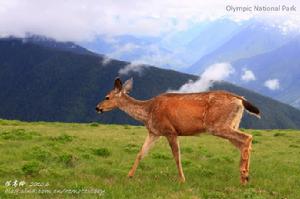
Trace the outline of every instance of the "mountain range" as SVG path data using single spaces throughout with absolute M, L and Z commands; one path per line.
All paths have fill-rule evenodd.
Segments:
M 100 115 L 96 114 L 94 110 L 97 103 L 104 99 L 105 94 L 111 89 L 115 77 L 119 75 L 119 70 L 127 66 L 129 62 L 113 60 L 107 63 L 104 62 L 105 57 L 101 55 L 90 52 L 84 49 L 82 53 L 78 52 L 74 52 L 74 48 L 67 48 L 71 43 L 52 45 L 50 39 L 48 45 L 44 45 L 38 42 L 29 41 L 25 42 L 23 39 L 13 38 L 0 39 L 0 114 L 0 118 L 30 121 L 53 121 L 76 122 L 87 122 L 98 121 L 106 123 L 139 124 L 125 114 L 117 110 Z M 260 108 L 262 113 L 262 119 L 259 120 L 245 113 L 241 125 L 245 128 L 300 128 L 300 111 L 290 106 L 241 87 L 225 82 L 218 82 L 213 85 L 212 90 L 220 89 L 227 90 L 246 97 L 250 101 Z M 134 82 L 134 87 L 132 92 L 132 96 L 140 99 L 147 99 L 171 89 L 176 90 L 182 85 L 190 80 L 197 80 L 197 76 L 151 66 L 145 65 L 141 72 L 131 72 L 120 77 L 124 80 L 133 76 Z M 79 45 L 77 49 L 82 49 Z

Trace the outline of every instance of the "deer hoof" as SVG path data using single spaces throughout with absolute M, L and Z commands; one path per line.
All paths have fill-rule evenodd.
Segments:
M 135 175 L 131 172 L 129 172 L 127 176 L 127 177 L 131 178 Z
M 242 177 L 241 178 L 241 183 L 242 185 L 246 185 L 249 181 L 249 179 L 250 181 L 249 176 L 244 176 Z
M 185 177 L 180 177 L 179 182 L 181 183 L 185 183 Z

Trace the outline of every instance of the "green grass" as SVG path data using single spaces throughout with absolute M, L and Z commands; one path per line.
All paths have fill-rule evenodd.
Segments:
M 300 131 L 288 130 L 242 130 L 254 135 L 254 141 L 251 160 L 250 182 L 246 187 L 239 184 L 239 152 L 226 140 L 206 134 L 196 137 L 179 137 L 182 151 L 182 163 L 186 178 L 186 183 L 182 184 L 177 181 L 177 170 L 168 145 L 165 138 L 161 138 L 150 152 L 141 162 L 133 179 L 128 179 L 127 175 L 146 136 L 147 132 L 144 127 L 123 125 L 105 125 L 96 123 L 88 124 L 34 122 L 30 123 L 15 121 L 0 120 L 0 198 L 119 198 L 204 198 L 254 199 L 271 198 L 299 198 L 300 194 Z M 30 190 L 35 189 L 40 191 L 67 190 L 68 193 L 21 193 L 15 194 L 6 192 L 26 189 Z M 6 181 L 23 181 L 27 183 L 22 187 L 5 186 Z M 92 193 L 81 193 L 85 190 L 104 191 L 103 195 Z

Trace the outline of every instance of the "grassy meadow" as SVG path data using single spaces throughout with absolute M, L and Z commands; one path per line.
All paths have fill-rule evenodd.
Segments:
M 196 137 L 180 137 L 183 167 L 186 177 L 186 183 L 182 184 L 177 181 L 177 170 L 168 145 L 165 138 L 161 138 L 146 157 L 141 162 L 134 178 L 128 180 L 127 175 L 146 136 L 147 132 L 145 128 L 141 126 L 91 124 L 34 122 L 30 123 L 16 121 L 0 120 L 0 198 L 140 198 L 195 198 L 223 198 L 238 199 L 245 198 L 249 199 L 278 198 L 300 198 L 300 131 L 290 130 L 242 130 L 254 136 L 253 147 L 251 159 L 250 182 L 246 187 L 239 184 L 239 151 L 226 140 L 206 134 Z

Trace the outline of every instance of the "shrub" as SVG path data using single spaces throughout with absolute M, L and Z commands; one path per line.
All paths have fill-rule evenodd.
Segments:
M 24 165 L 23 164 L 22 171 L 23 171 L 25 175 L 29 175 L 32 176 L 37 175 L 41 167 L 39 163 L 34 161 L 30 162 L 29 162 Z
M 221 192 L 217 191 L 211 191 L 209 192 L 204 192 L 204 198 L 215 199 L 222 199 L 227 198 L 225 194 Z
M 182 166 L 188 166 L 192 164 L 192 162 L 188 160 L 182 160 Z
M 247 199 L 263 199 L 266 198 L 262 196 L 259 192 L 260 191 L 256 191 L 254 188 L 250 188 L 244 191 L 244 198 Z
M 95 122 L 94 122 L 89 125 L 92 127 L 98 127 L 99 125 L 99 123 Z
M 289 146 L 289 147 L 294 148 L 300 148 L 300 146 L 298 145 L 292 144 L 290 145 Z
M 275 137 L 281 136 L 285 136 L 285 134 L 284 133 L 280 133 L 278 132 L 273 135 Z
M 252 144 L 256 144 L 260 142 L 259 141 L 255 139 L 253 139 L 252 142 Z
M 53 141 L 56 141 L 62 143 L 72 142 L 75 137 L 76 136 L 72 136 L 65 134 L 63 134 L 57 137 L 53 137 L 49 138 Z
M 49 152 L 38 147 L 36 147 L 32 149 L 33 150 L 29 152 L 29 156 L 35 159 L 43 162 L 50 158 L 51 154 Z
M 32 131 L 27 132 L 23 129 L 11 129 L 13 130 L 1 132 L 0 136 L 2 139 L 9 140 L 29 140 L 33 138 L 33 136 L 40 136 L 40 134 L 36 132 Z
M 139 147 L 135 144 L 128 144 L 124 147 L 124 151 L 125 151 L 129 153 L 135 153 L 139 152 Z
M 65 163 L 63 164 L 67 167 L 74 167 L 78 158 L 71 154 L 62 154 L 64 155 L 60 155 L 59 158 L 60 162 Z
M 103 157 L 107 157 L 111 155 L 111 152 L 106 148 L 100 148 L 96 149 L 91 149 L 93 150 L 93 154 L 99 156 Z
M 132 128 L 128 125 L 123 125 L 124 129 L 130 129 Z
M 234 162 L 233 158 L 232 158 L 228 156 L 224 156 L 222 157 L 223 159 L 224 160 L 229 163 L 233 163 Z
M 257 136 L 262 136 L 262 133 L 259 131 L 252 131 L 252 135 Z
M 152 156 L 152 158 L 157 159 L 162 159 L 167 160 L 172 158 L 164 154 L 160 153 L 153 153 Z
M 200 171 L 200 175 L 202 176 L 209 177 L 214 175 L 214 172 L 212 170 L 204 168 L 201 168 Z
M 194 150 L 190 147 L 182 147 L 181 150 L 182 153 L 192 153 L 193 151 Z

